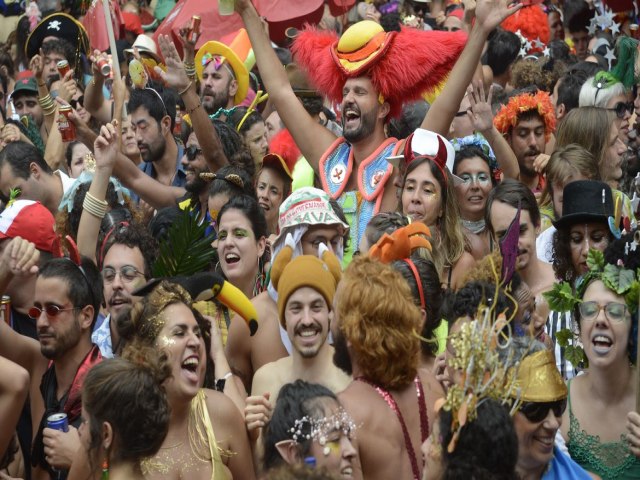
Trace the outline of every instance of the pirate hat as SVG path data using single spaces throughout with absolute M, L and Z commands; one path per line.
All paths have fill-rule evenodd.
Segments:
M 47 37 L 55 37 L 68 41 L 72 46 L 76 47 L 76 54 L 89 52 L 90 44 L 86 30 L 82 24 L 66 13 L 55 13 L 43 19 L 34 29 L 29 35 L 25 44 L 25 53 L 27 58 L 31 58 L 39 53 L 41 47 Z

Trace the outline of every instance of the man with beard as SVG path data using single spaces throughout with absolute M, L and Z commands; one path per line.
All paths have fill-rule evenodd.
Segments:
M 0 322 L 0 354 L 25 368 L 30 373 L 30 404 L 32 420 L 39 423 L 33 444 L 32 479 L 65 478 L 73 457 L 80 446 L 80 441 L 77 430 L 81 422 L 81 395 L 84 376 L 91 367 L 102 359 L 97 346 L 92 345 L 90 336 L 92 328 L 98 316 L 102 297 L 102 284 L 99 273 L 92 261 L 83 257 L 79 264 L 69 258 L 57 258 L 51 260 L 38 270 L 39 252 L 34 244 L 16 236 L 5 248 L 0 259 L 0 278 L 4 279 L 9 275 L 23 275 L 38 272 L 32 306 L 28 315 L 36 321 L 38 341 L 16 333 L 4 322 Z M 47 417 L 60 411 L 66 414 L 70 427 L 68 432 L 47 428 Z
M 151 88 L 144 89 L 134 89 L 131 94 L 128 106 L 131 116 L 132 128 L 135 132 L 138 145 L 143 162 L 139 167 L 142 171 L 162 184 L 181 188 L 185 183 L 185 176 L 180 160 L 183 155 L 183 147 L 178 145 L 172 134 L 175 122 L 177 98 L 172 90 L 163 90 L 162 95 L 157 91 Z
M 487 226 L 496 243 L 500 241 L 505 234 L 520 208 L 520 230 L 518 242 L 518 255 L 516 261 L 516 270 L 520 275 L 523 281 L 528 285 L 536 299 L 537 307 L 543 302 L 542 293 L 551 289 L 555 281 L 555 276 L 550 265 L 538 259 L 536 244 L 536 238 L 540 231 L 540 212 L 534 195 L 527 185 L 512 179 L 505 179 L 490 192 L 487 200 L 485 216 Z
M 344 273 L 334 297 L 334 317 L 331 328 L 335 346 L 334 363 L 355 380 L 337 397 L 359 427 L 358 438 L 358 450 L 362 467 L 362 479 L 375 480 L 422 478 L 423 463 L 420 453 L 420 447 L 430 434 L 430 424 L 435 418 L 434 403 L 443 393 L 434 377 L 418 369 L 420 356 L 420 340 L 416 333 L 421 330 L 421 312 L 415 304 L 408 284 L 401 275 L 390 266 L 368 257 L 356 257 Z
M 293 237 L 288 233 L 285 247 L 280 251 L 273 264 L 271 272 L 272 281 L 278 292 L 277 306 L 281 322 L 293 346 L 291 355 L 265 365 L 256 372 L 253 378 L 251 396 L 246 399 L 245 422 L 253 440 L 257 440 L 262 425 L 267 423 L 282 386 L 300 379 L 308 382 L 321 384 L 336 393 L 345 389 L 352 379 L 334 365 L 332 360 L 334 350 L 327 340 L 333 314 L 332 309 L 336 286 L 341 276 L 341 267 L 337 257 L 326 248 L 322 248 L 322 259 L 312 255 L 301 255 L 293 259 Z
M 131 306 L 136 297 L 131 296 L 133 292 L 151 278 L 151 269 L 158 252 L 156 240 L 151 236 L 147 228 L 137 223 L 123 223 L 112 228 L 105 237 L 104 244 L 100 246 L 103 284 L 103 294 L 108 314 L 101 324 L 93 332 L 91 339 L 100 349 L 103 358 L 113 358 L 119 343 L 119 338 L 117 334 L 116 321 L 119 315 L 126 309 Z
M 249 89 L 249 77 L 248 68 L 240 57 L 243 51 L 248 52 L 247 46 L 250 48 L 246 30 L 242 29 L 237 32 L 235 39 L 231 41 L 229 46 L 217 41 L 209 41 L 200 47 L 195 57 L 195 69 L 200 81 L 200 99 L 203 109 L 210 115 L 214 115 L 218 118 L 224 119 L 229 115 L 223 110 L 228 110 L 236 105 L 240 105 L 246 97 Z
M 241 16 L 249 34 L 263 82 L 281 118 L 295 140 L 301 152 L 322 181 L 323 189 L 340 202 L 351 225 L 351 250 L 345 255 L 348 263 L 354 247 L 358 245 L 370 219 L 378 212 L 394 210 L 397 205 L 395 190 L 391 181 L 393 168 L 385 160 L 403 149 L 405 143 L 385 136 L 385 123 L 401 112 L 402 103 L 418 99 L 425 91 L 431 90 L 449 74 L 449 81 L 425 118 L 422 128 L 445 135 L 476 69 L 486 37 L 503 19 L 520 8 L 504 0 L 481 0 L 476 7 L 476 20 L 465 49 L 455 67 L 450 71 L 466 40 L 466 33 L 430 32 L 407 29 L 397 32 L 384 32 L 381 26 L 371 21 L 360 22 L 345 31 L 340 39 L 328 32 L 305 30 L 296 37 L 293 48 L 295 62 L 306 71 L 312 84 L 333 102 L 339 103 L 342 116 L 343 137 L 339 137 L 315 121 L 296 98 L 266 34 L 262 22 L 250 0 L 236 0 L 236 10 Z
M 295 191 L 281 204 L 278 226 L 279 234 L 272 246 L 272 258 L 277 258 L 280 252 L 285 246 L 285 240 L 291 236 L 289 243 L 293 249 L 293 258 L 301 255 L 318 256 L 320 245 L 324 244 L 341 261 L 349 228 L 340 207 L 324 191 L 306 186 Z M 226 351 L 232 369 L 243 381 L 248 391 L 250 391 L 254 372 L 265 365 L 294 354 L 294 347 L 284 327 L 284 320 L 278 308 L 279 295 L 272 281 L 266 291 L 261 293 L 251 300 L 259 314 L 259 330 L 251 337 L 245 321 L 238 316 L 233 317 L 230 325 Z
M 530 93 L 521 93 L 510 98 L 508 104 L 501 107 L 494 119 L 494 124 L 500 133 L 506 138 L 516 157 L 520 168 L 520 180 L 535 193 L 540 194 L 544 187 L 544 176 L 537 173 L 534 167 L 534 162 L 538 155 L 545 152 L 545 146 L 554 130 L 556 125 L 555 110 L 551 101 L 550 96 L 547 92 L 539 91 L 534 94 Z

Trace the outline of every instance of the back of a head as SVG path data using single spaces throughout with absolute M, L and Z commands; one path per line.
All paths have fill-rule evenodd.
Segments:
M 564 75 L 559 82 L 557 90 L 556 106 L 564 105 L 565 114 L 579 106 L 579 99 L 580 91 L 588 76 L 583 70 L 570 70 L 564 74 Z
M 29 178 L 30 174 L 30 167 L 31 163 L 35 163 L 44 173 L 51 175 L 53 171 L 37 148 L 28 142 L 20 141 L 8 143 L 0 152 L 0 167 L 7 162 L 10 165 L 14 176 L 25 179 Z
M 579 100 L 579 107 L 585 107 L 594 106 L 605 109 L 612 98 L 625 95 L 627 91 L 624 85 L 609 73 L 603 72 L 598 72 L 595 76 L 587 78 L 580 89 Z
M 102 461 L 102 449 L 108 452 L 111 465 L 127 462 L 136 463 L 143 459 L 154 455 L 160 448 L 169 428 L 170 408 L 162 384 L 171 374 L 165 356 L 152 349 L 137 350 L 125 352 L 125 358 L 106 359 L 93 367 L 87 375 L 83 383 L 83 408 L 88 413 L 90 442 L 89 452 L 90 460 Z M 113 442 L 109 448 L 102 445 L 103 431 L 103 422 L 109 422 L 113 431 Z
M 604 150 L 608 147 L 609 139 L 609 134 L 615 119 L 615 113 L 602 108 L 592 107 L 580 107 L 571 110 L 561 122 L 556 132 L 556 148 L 564 147 L 570 144 L 576 144 L 581 146 L 591 153 L 599 164 L 601 163 Z
M 517 58 L 521 47 L 520 40 L 516 34 L 507 30 L 498 29 L 489 41 L 487 47 L 486 60 L 487 64 L 493 72 L 494 76 L 499 76 L 506 72 L 509 67 Z
M 445 467 L 444 480 L 516 480 L 518 477 L 515 472 L 518 456 L 518 440 L 515 429 L 507 408 L 494 399 L 486 399 L 477 407 L 477 418 L 467 423 L 461 430 L 455 449 L 452 453 L 448 453 L 447 447 L 452 437 L 450 412 L 441 411 L 439 417 Z
M 564 23 L 569 32 L 572 33 L 583 31 L 587 31 L 592 14 L 588 4 L 583 0 L 570 0 L 563 3 L 563 13 Z
M 252 180 L 244 169 L 233 165 L 226 165 L 215 172 L 215 177 L 211 182 L 209 186 L 209 197 L 213 197 L 217 195 L 225 195 L 230 198 L 239 195 L 244 195 L 255 196 L 255 191 Z
M 364 377 L 386 389 L 400 389 L 410 384 L 415 377 L 419 360 L 420 342 L 415 333 L 420 329 L 421 315 L 413 300 L 409 286 L 402 276 L 390 266 L 365 256 L 361 256 L 353 260 L 343 275 L 337 295 L 335 314 L 340 332 L 351 345 L 352 362 L 358 364 Z M 380 298 L 386 298 L 386 302 L 381 302 Z
M 321 417 L 325 415 L 321 403 L 322 399 L 329 398 L 337 401 L 334 393 L 322 385 L 309 383 L 299 379 L 283 386 L 280 390 L 270 421 L 264 431 L 263 439 L 264 443 L 264 454 L 263 463 L 265 471 L 284 464 L 284 460 L 276 448 L 276 443 L 285 440 L 292 440 L 291 430 L 295 424 L 296 420 L 300 420 L 304 417 Z M 302 456 L 309 451 L 311 443 L 309 439 L 298 439 Z

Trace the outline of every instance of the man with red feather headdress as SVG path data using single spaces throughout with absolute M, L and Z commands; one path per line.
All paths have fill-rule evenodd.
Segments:
M 352 235 L 351 248 L 358 244 L 371 217 L 380 211 L 394 210 L 397 202 L 392 177 L 392 167 L 385 159 L 402 151 L 403 142 L 385 136 L 385 125 L 392 117 L 399 114 L 403 103 L 414 100 L 433 89 L 450 74 L 446 87 L 434 103 L 421 127 L 445 135 L 474 73 L 487 35 L 508 16 L 519 9 L 519 5 L 509 5 L 508 0 L 482 0 L 476 6 L 476 21 L 464 51 L 460 53 L 467 39 L 464 32 L 427 32 L 404 28 L 399 32 L 385 32 L 376 22 L 364 21 L 353 25 L 339 38 L 334 33 L 307 29 L 296 38 L 293 47 L 295 62 L 306 70 L 312 84 L 332 101 L 340 103 L 344 136 L 339 138 L 311 118 L 297 99 L 287 80 L 286 72 L 281 68 L 256 11 L 249 0 L 236 0 L 236 9 L 242 17 L 249 34 L 263 82 L 282 120 L 291 133 L 302 153 L 321 180 L 325 190 L 340 202 L 350 223 Z M 459 56 L 460 60 L 449 74 L 449 69 Z M 352 252 L 346 252 L 347 263 Z

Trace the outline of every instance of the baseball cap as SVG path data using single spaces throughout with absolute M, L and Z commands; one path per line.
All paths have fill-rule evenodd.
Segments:
M 54 256 L 61 256 L 60 243 L 55 231 L 55 220 L 50 211 L 39 202 L 28 200 L 16 200 L 0 214 L 0 240 L 21 237 L 30 242 L 34 243 L 38 250 L 49 252 L 54 254 Z
M 16 81 L 14 89 L 11 95 L 12 98 L 17 94 L 21 92 L 32 93 L 38 94 L 38 90 L 37 83 L 35 77 L 31 76 L 32 77 L 26 77 Z

